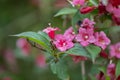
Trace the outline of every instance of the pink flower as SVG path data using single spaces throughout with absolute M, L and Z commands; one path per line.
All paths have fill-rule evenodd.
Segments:
M 118 7 L 113 6 L 111 3 L 108 3 L 107 7 L 106 5 L 106 10 L 110 13 L 112 14 L 112 18 L 114 22 L 118 25 L 120 25 L 120 13 L 119 15 L 120 11 L 120 8 Z M 117 3 L 116 1 L 115 3 Z M 111 0 L 111 1 L 112 1 L 113 0 Z M 119 0 L 119 2 L 120 2 L 120 1 Z
M 42 68 L 46 67 L 46 60 L 44 55 L 38 55 L 36 58 L 36 64 L 37 66 Z
M 95 35 L 96 40 L 94 44 L 100 47 L 104 50 L 107 46 L 108 45 L 110 44 L 110 40 L 102 30 L 100 33 L 96 32 Z
M 20 38 L 19 40 L 18 38 L 16 45 L 17 43 L 17 47 L 21 49 L 24 55 L 28 55 L 28 54 L 30 51 L 31 47 L 29 43 L 28 43 L 26 39 Z
M 82 46 L 86 46 L 90 44 L 90 43 L 94 43 L 95 41 L 95 37 L 93 35 L 93 30 L 85 29 L 86 28 L 81 28 L 79 29 L 79 33 L 76 37 L 76 41 L 77 39 L 78 43 L 79 41 Z
M 74 32 L 72 27 L 71 27 L 65 31 L 64 36 L 68 39 L 72 41 L 75 37 L 75 32 Z
M 116 43 L 118 44 L 111 45 L 110 48 L 110 55 L 111 57 L 115 57 L 120 59 L 120 43 Z
M 73 0 L 72 3 L 74 5 L 84 5 L 85 1 L 86 0 Z
M 107 7 L 106 5 L 106 10 L 111 13 L 113 12 L 114 8 L 112 5 L 113 4 L 108 3 Z
M 59 34 L 55 36 L 55 41 L 53 42 L 57 48 L 61 51 L 65 51 L 73 47 L 74 45 L 72 41 L 66 38 L 66 36 Z
M 86 7 L 80 8 L 80 13 L 82 14 L 86 14 L 91 12 L 96 8 L 94 6 L 90 7 L 92 6 L 88 6 Z
M 120 8 L 114 8 L 113 13 L 114 16 L 118 18 L 120 18 Z
M 81 61 L 87 60 L 87 57 L 74 55 L 70 55 L 75 63 L 77 63 Z
M 83 21 L 83 24 L 82 22 L 81 27 L 88 29 L 92 29 L 93 31 L 95 22 L 92 21 L 87 18 L 86 17 Z
M 48 27 L 42 31 L 46 33 L 47 33 L 50 38 L 53 39 L 54 39 L 55 35 L 55 31 L 59 30 L 59 28 L 57 28 Z
M 115 64 L 111 63 L 113 64 L 109 64 L 107 68 L 107 75 L 112 79 L 110 80 L 114 80 L 115 76 Z

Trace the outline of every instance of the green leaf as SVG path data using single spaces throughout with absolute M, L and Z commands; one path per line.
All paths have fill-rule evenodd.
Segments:
M 86 49 L 90 54 L 93 62 L 94 62 L 96 57 L 97 57 L 101 50 L 102 49 L 97 46 L 91 45 L 90 45 L 86 47 Z
M 21 38 L 26 38 L 38 44 L 44 48 L 46 50 L 50 50 L 51 48 L 50 47 L 50 43 L 48 39 L 47 39 L 42 35 L 35 32 L 25 32 L 18 34 L 12 36 L 23 37 Z
M 120 60 L 118 60 L 116 67 L 116 76 L 117 78 L 120 74 Z
M 72 14 L 76 13 L 77 11 L 77 9 L 73 8 L 64 8 L 60 10 L 55 16 L 56 17 L 61 15 Z
M 61 61 L 60 61 L 56 63 L 51 63 L 50 65 L 51 69 L 54 74 L 58 74 L 57 75 L 60 79 L 65 80 L 69 79 L 69 76 L 67 72 L 67 66 L 65 65 L 66 64 Z
M 111 80 L 110 77 L 111 76 L 106 76 L 106 79 L 104 80 Z
M 90 56 L 86 50 L 78 43 L 76 43 L 75 46 L 67 51 L 66 52 L 66 53 L 76 55 L 81 56 L 90 57 Z
M 90 3 L 97 7 L 99 2 L 99 0 L 89 0 Z
M 100 66 L 102 67 L 98 68 L 100 72 L 101 70 L 105 75 L 106 73 L 106 66 Z
M 41 35 L 49 41 L 51 41 L 50 37 L 44 32 L 40 31 L 37 33 Z

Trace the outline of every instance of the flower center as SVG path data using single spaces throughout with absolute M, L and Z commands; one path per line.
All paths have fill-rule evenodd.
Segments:
M 99 42 L 103 45 L 105 45 L 105 41 L 104 41 L 103 37 L 99 37 Z
M 72 35 L 76 34 L 74 33 L 76 32 L 72 32 Z
M 65 40 L 60 40 L 59 43 L 61 47 L 64 46 L 68 45 L 67 44 Z
M 87 40 L 89 38 L 88 34 L 84 34 L 83 36 L 84 40 Z

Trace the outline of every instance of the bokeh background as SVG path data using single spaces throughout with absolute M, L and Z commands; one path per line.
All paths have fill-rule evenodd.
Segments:
M 58 17 L 54 17 L 54 16 L 61 8 L 70 6 L 68 5 L 70 4 L 66 1 L 68 0 L 0 0 L 0 80 L 59 80 L 56 75 L 53 74 L 50 69 L 48 65 L 48 64 L 45 63 L 45 57 L 41 52 L 41 51 L 31 46 L 30 45 L 25 39 L 19 39 L 15 37 L 11 37 L 10 35 L 12 35 L 27 31 L 38 31 L 43 29 L 48 26 L 48 23 L 51 23 L 52 26 L 61 28 L 61 32 L 62 32 L 71 25 L 71 17 L 67 15 Z M 71 77 L 71 80 L 81 80 L 81 75 L 80 77 L 81 71 L 80 64 L 74 65 L 74 64 L 71 59 L 68 64 L 70 69 L 69 73 Z M 120 32 L 120 28 L 118 27 L 111 30 L 110 33 L 109 37 L 111 38 L 112 42 L 112 43 L 116 43 L 120 41 Z M 95 67 L 92 68 L 90 66 L 86 66 L 87 71 L 89 72 L 94 71 L 93 74 L 96 73 L 97 73 L 97 71 Z M 87 65 L 93 64 L 90 62 L 86 62 Z M 103 24 L 104 27 L 104 25 L 106 26 L 107 24 Z M 108 27 L 110 25 L 108 22 Z M 91 69 L 91 71 L 90 71 L 90 67 Z
M 43 29 L 48 26 L 48 23 L 51 23 L 53 27 L 58 27 L 58 26 L 64 29 L 63 25 L 66 26 L 66 17 L 59 17 L 57 18 L 53 17 L 57 11 L 63 7 L 68 6 L 68 2 L 65 0 L 0 0 L 0 80 L 59 80 L 50 70 L 48 66 L 45 63 L 45 59 L 44 57 L 39 50 L 30 46 L 25 40 L 19 39 L 15 37 L 11 37 L 10 35 L 12 35 L 27 31 L 38 31 Z

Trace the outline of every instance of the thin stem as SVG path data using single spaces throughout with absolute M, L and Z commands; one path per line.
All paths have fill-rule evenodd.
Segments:
M 85 80 L 85 61 L 81 61 L 81 68 L 82 76 L 82 80 Z

